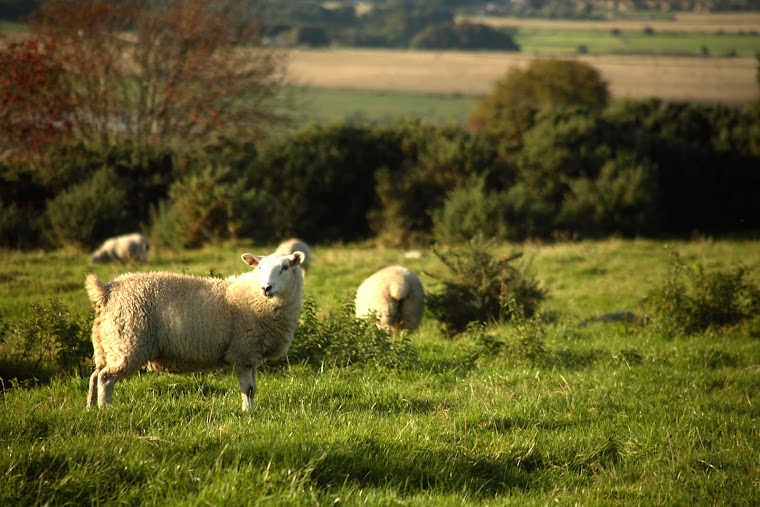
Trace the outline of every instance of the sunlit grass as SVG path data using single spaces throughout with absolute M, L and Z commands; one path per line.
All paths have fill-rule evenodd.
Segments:
M 544 320 L 534 323 L 544 350 L 533 358 L 520 353 L 519 337 L 511 326 L 489 327 L 486 332 L 506 345 L 486 354 L 473 339 L 446 340 L 430 316 L 410 338 L 419 355 L 414 364 L 392 368 L 367 365 L 342 368 L 283 363 L 260 371 L 253 414 L 240 412 L 237 381 L 230 371 L 179 376 L 144 373 L 116 384 L 113 405 L 106 410 L 85 410 L 87 378 L 71 378 L 5 392 L 0 400 L 0 471 L 0 502 L 7 505 L 123 503 L 158 504 L 292 504 L 357 503 L 464 504 L 711 504 L 751 505 L 760 502 L 760 425 L 760 341 L 736 328 L 683 337 L 665 337 L 635 323 L 581 324 L 582 319 L 614 311 L 641 311 L 636 303 L 668 272 L 668 248 L 678 250 L 687 263 L 700 262 L 712 270 L 744 264 L 758 284 L 760 253 L 757 242 L 705 239 L 694 241 L 611 240 L 541 244 L 501 244 L 496 254 L 521 251 L 550 292 Z M 65 295 L 74 308 L 87 309 L 82 283 L 84 271 L 93 269 L 106 279 L 128 269 L 161 269 L 203 274 L 211 267 L 224 276 L 247 269 L 238 256 L 244 251 L 267 253 L 273 246 L 230 242 L 220 247 L 177 253 L 156 251 L 149 266 L 88 266 L 86 254 L 5 252 L 0 258 L 0 272 L 27 281 L 23 294 L 0 285 L 3 314 L 11 320 L 24 318 L 23 312 L 7 312 L 30 299 Z M 368 273 L 386 264 L 403 264 L 421 273 L 445 274 L 445 269 L 433 255 L 408 260 L 400 249 L 379 250 L 365 245 L 316 245 L 305 290 L 324 311 L 335 310 Z M 428 292 L 437 288 L 433 278 L 421 274 Z

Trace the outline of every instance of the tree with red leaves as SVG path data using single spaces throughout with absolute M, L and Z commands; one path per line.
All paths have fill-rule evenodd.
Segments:
M 113 141 L 121 137 L 132 137 L 142 146 L 176 140 L 186 141 L 231 129 L 262 135 L 272 123 L 285 120 L 286 116 L 277 110 L 276 103 L 285 80 L 285 53 L 280 50 L 266 49 L 259 44 L 255 23 L 242 21 L 237 2 L 226 0 L 170 0 L 159 5 L 146 2 L 111 2 L 103 0 L 51 0 L 44 3 L 29 24 L 35 36 L 26 42 L 10 45 L 0 52 L 0 66 L 5 69 L 0 79 L 0 98 L 3 102 L 0 120 L 0 136 L 7 136 L 2 149 L 40 150 L 61 136 L 74 135 L 86 142 L 93 140 Z
M 72 106 L 68 82 L 65 70 L 55 58 L 55 46 L 52 38 L 34 38 L 9 43 L 0 53 L 0 68 L 5 69 L 0 74 L 0 154 L 1 160 L 20 160 L 35 162 L 47 147 L 70 136 L 72 132 Z

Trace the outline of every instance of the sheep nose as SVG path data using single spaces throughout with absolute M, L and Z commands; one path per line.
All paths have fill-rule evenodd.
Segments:
M 272 287 L 271 285 L 267 285 L 265 286 L 261 286 L 261 291 L 262 295 L 267 296 L 269 296 L 272 289 Z

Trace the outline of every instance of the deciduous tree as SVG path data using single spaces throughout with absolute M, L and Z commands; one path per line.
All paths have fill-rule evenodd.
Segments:
M 0 104 L 0 160 L 23 160 L 33 163 L 48 146 L 70 136 L 72 127 L 71 114 L 73 105 L 70 99 L 70 87 L 63 67 L 54 57 L 56 47 L 53 40 L 45 37 L 37 37 L 9 43 L 0 53 Z
M 532 126 L 537 112 L 546 105 L 568 105 L 578 107 L 591 111 L 600 111 L 606 106 L 609 98 L 607 84 L 597 69 L 584 62 L 573 60 L 551 59 L 542 58 L 534 60 L 524 69 L 516 67 L 510 68 L 504 77 L 495 83 L 493 91 L 479 103 L 474 114 L 469 119 L 470 127 L 477 132 L 486 132 L 493 135 L 501 141 L 517 149 L 521 146 L 523 133 Z
M 145 2 L 110 2 L 103 0 L 82 0 L 74 2 L 51 0 L 42 6 L 32 25 L 35 32 L 49 36 L 55 43 L 54 62 L 66 70 L 72 108 L 71 117 L 76 133 L 87 139 L 100 136 L 110 141 L 120 136 L 135 136 L 140 145 L 205 136 L 231 128 L 246 129 L 253 133 L 262 133 L 273 122 L 285 119 L 274 104 L 285 78 L 285 52 L 265 49 L 259 44 L 255 24 L 242 21 L 236 2 L 224 0 L 170 0 L 159 5 Z

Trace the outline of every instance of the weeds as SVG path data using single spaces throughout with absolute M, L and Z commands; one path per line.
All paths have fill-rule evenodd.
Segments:
M 304 363 L 319 367 L 342 367 L 354 364 L 375 364 L 390 367 L 410 366 L 416 363 L 416 351 L 405 333 L 396 338 L 376 326 L 377 319 L 356 319 L 353 300 L 345 301 L 340 311 L 322 320 L 317 319 L 318 308 L 314 300 L 307 296 L 304 300 L 300 323 L 296 330 L 293 345 L 287 354 L 290 362 Z
M 656 327 L 668 334 L 686 335 L 705 331 L 709 329 L 725 328 L 749 319 L 750 325 L 760 317 L 760 290 L 746 281 L 747 270 L 740 265 L 727 272 L 719 271 L 708 273 L 702 264 L 687 266 L 678 253 L 673 251 L 671 255 L 669 273 L 664 282 L 650 291 L 642 301 L 642 305 L 649 311 Z
M 54 369 L 58 373 L 67 374 L 78 373 L 83 376 L 93 354 L 90 335 L 93 319 L 93 314 L 72 314 L 59 298 L 51 298 L 45 303 L 35 302 L 30 305 L 31 317 L 15 325 L 0 322 L 0 359 L 5 363 L 16 364 L 16 368 L 4 368 L 0 373 L 1 378 L 34 376 L 42 370 Z M 8 375 L 12 370 L 14 375 Z M 26 365 L 25 369 L 19 366 Z

